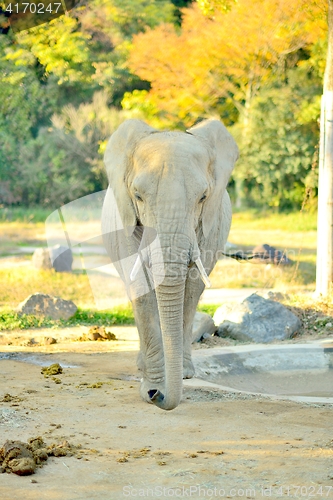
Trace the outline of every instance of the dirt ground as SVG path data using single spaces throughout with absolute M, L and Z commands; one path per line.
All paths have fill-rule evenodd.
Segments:
M 248 498 L 333 498 L 333 405 L 297 403 L 203 388 L 185 386 L 182 404 L 173 411 L 165 412 L 140 400 L 136 358 L 138 346 L 135 328 L 112 328 L 119 340 L 115 342 L 72 342 L 80 332 L 69 329 L 65 331 L 44 331 L 45 335 L 58 338 L 54 345 L 37 345 L 43 337 L 43 331 L 14 332 L 8 333 L 12 340 L 11 346 L 6 336 L 1 337 L 0 354 L 0 448 L 6 439 L 25 440 L 40 435 L 46 443 L 67 441 L 78 449 L 73 456 L 51 458 L 30 477 L 4 473 L 0 475 L 0 500 L 116 500 L 124 498 Z M 47 378 L 41 373 L 41 366 L 60 363 L 63 368 L 63 374 Z

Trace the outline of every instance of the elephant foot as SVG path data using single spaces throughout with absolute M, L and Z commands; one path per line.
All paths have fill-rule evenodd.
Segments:
M 159 390 L 163 395 L 165 391 L 164 382 L 164 381 L 157 382 L 155 381 L 150 381 L 146 379 L 141 379 L 140 394 L 143 400 L 151 404 L 153 404 L 148 394 L 148 391 L 155 390 Z
M 184 359 L 183 366 L 183 379 L 187 379 L 191 378 L 195 375 L 195 371 L 194 366 L 191 359 Z

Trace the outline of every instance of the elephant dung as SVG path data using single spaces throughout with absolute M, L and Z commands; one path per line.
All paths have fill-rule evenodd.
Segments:
M 214 321 L 218 326 L 217 334 L 222 337 L 228 336 L 237 340 L 259 343 L 267 343 L 274 340 L 281 340 L 289 338 L 301 328 L 301 321 L 292 312 L 280 303 L 266 299 L 256 294 L 252 294 L 239 304 L 227 304 L 222 306 L 217 309 L 213 317 Z
M 210 315 L 205 313 L 196 312 L 194 319 L 192 331 L 192 343 L 199 342 L 205 333 L 206 334 L 212 335 L 215 333 L 216 329 L 215 323 Z
M 18 475 L 29 475 L 34 473 L 36 467 L 36 463 L 32 452 L 25 444 L 19 441 L 11 441 L 7 440 L 4 444 L 2 448 L 0 448 L 0 456 L 1 466 L 4 472 L 5 471 L 14 473 Z
M 77 310 L 77 306 L 71 301 L 48 295 L 35 292 L 17 306 L 16 311 L 19 315 L 27 314 L 25 315 L 46 316 L 56 320 L 62 319 L 63 320 L 67 320 L 75 314 Z
M 49 456 L 60 457 L 72 455 L 75 450 L 66 440 L 61 443 L 53 443 L 47 447 L 41 436 L 29 438 L 27 444 L 21 441 L 11 440 L 7 440 L 2 447 L 0 445 L 0 473 L 8 472 L 22 476 L 34 474 L 37 466 L 42 467 L 47 461 Z
M 44 337 L 44 345 L 49 345 L 56 344 L 57 342 L 57 340 L 55 338 L 51 337 Z

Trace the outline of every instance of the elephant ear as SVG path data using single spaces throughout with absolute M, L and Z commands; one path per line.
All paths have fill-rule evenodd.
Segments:
M 135 228 L 137 219 L 135 209 L 131 199 L 128 193 L 126 178 L 132 167 L 133 152 L 139 141 L 156 130 L 149 126 L 141 120 L 133 119 L 124 121 L 117 130 L 112 135 L 107 144 L 104 159 L 110 188 L 113 190 L 120 216 L 127 236 L 131 236 Z
M 230 176 L 239 155 L 239 151 L 236 142 L 223 124 L 217 120 L 206 120 L 186 131 L 201 140 L 207 148 L 211 157 L 210 171 L 212 176 L 213 188 L 211 194 L 204 203 L 202 215 L 202 226 L 204 237 L 207 238 L 212 228 L 215 219 L 216 210 L 221 204 Z

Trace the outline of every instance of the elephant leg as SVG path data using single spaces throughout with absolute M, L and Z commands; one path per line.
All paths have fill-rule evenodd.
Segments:
M 132 301 L 136 325 L 139 333 L 140 343 L 140 351 L 137 360 L 138 369 L 142 372 L 142 377 L 140 392 L 143 399 L 149 402 L 151 402 L 148 396 L 148 390 L 155 389 L 164 390 L 164 358 L 162 337 L 155 292 L 151 290 L 150 292 Z
M 194 317 L 199 299 L 205 287 L 196 269 L 193 268 L 189 270 L 189 275 L 186 283 L 184 305 L 184 326 L 183 371 L 183 378 L 192 378 L 195 372 L 191 356 L 192 332 Z
M 118 254 L 115 254 L 117 259 L 114 264 L 121 278 L 126 286 L 129 297 L 132 303 L 136 326 L 138 330 L 140 341 L 140 350 L 137 359 L 137 366 L 142 375 L 140 393 L 144 400 L 150 403 L 152 402 L 148 396 L 148 390 L 157 389 L 163 393 L 164 389 L 164 357 L 162 337 L 157 304 L 155 292 L 146 284 L 150 281 L 144 270 L 145 276 L 139 275 L 135 281 L 130 280 L 130 273 L 133 268 L 135 258 L 130 266 L 127 260 L 123 258 L 118 249 Z M 116 248 L 125 248 L 126 257 L 130 255 L 136 255 L 138 243 L 133 240 L 120 239 L 117 243 Z

